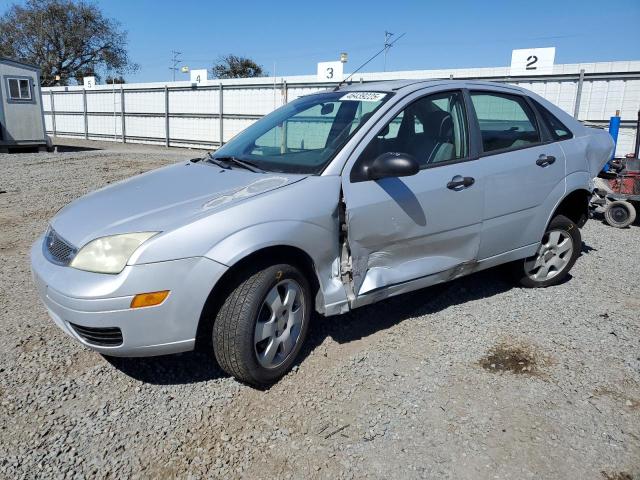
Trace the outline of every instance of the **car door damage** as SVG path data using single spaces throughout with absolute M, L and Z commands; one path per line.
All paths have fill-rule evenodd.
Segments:
M 361 211 L 352 212 L 348 208 L 342 193 L 339 204 L 340 275 L 350 307 L 354 308 L 375 302 L 385 298 L 456 278 L 473 272 L 479 266 L 476 257 L 479 245 L 479 223 L 453 232 L 447 231 L 434 234 L 427 242 L 421 226 L 412 222 L 400 221 L 395 216 L 380 222 L 383 215 L 376 220 L 369 215 L 360 215 Z M 383 248 L 370 248 L 371 244 Z
M 345 286 L 345 290 L 349 303 L 355 298 L 353 287 L 353 266 L 351 252 L 348 239 L 348 231 L 346 205 L 342 188 L 340 194 L 340 198 L 338 207 L 339 227 L 339 240 L 340 262 L 340 278 Z

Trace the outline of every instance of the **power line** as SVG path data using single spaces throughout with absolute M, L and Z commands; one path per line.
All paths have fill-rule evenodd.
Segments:
M 379 55 L 384 52 L 387 48 L 392 46 L 406 34 L 403 33 L 394 40 L 389 43 L 388 47 L 386 46 L 381 50 L 376 53 L 370 58 L 361 65 L 348 76 L 344 79 L 335 87 L 334 91 L 338 90 L 342 85 L 346 83 L 358 72 Z
M 384 51 L 384 66 L 383 71 L 387 72 L 386 71 L 387 61 L 387 55 L 388 51 L 392 45 L 389 41 L 394 34 L 385 30 Z
M 181 52 L 177 52 L 179 51 L 172 50 L 173 57 L 172 58 L 172 66 L 168 68 L 173 71 L 173 81 L 177 80 L 176 79 L 176 73 L 178 69 L 177 67 L 181 62 L 181 60 L 177 57 L 183 53 Z

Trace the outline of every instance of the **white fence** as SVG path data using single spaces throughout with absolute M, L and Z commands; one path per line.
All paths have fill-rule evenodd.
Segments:
M 336 83 L 318 83 L 313 76 L 210 81 L 197 85 L 184 82 L 129 84 L 114 86 L 98 86 L 90 91 L 80 87 L 63 87 L 43 88 L 43 101 L 47 132 L 54 135 L 137 143 L 154 143 L 169 146 L 216 147 L 227 141 L 255 121 L 276 108 L 302 95 L 333 87 Z M 622 119 L 617 151 L 620 155 L 633 151 L 637 114 L 640 104 L 640 62 L 608 62 L 602 63 L 555 65 L 553 75 L 530 77 L 508 77 L 509 68 L 493 68 L 370 73 L 357 74 L 353 81 L 366 82 L 381 80 L 415 78 L 450 78 L 491 80 L 518 85 L 536 92 L 583 121 L 607 126 L 610 117 L 620 110 Z

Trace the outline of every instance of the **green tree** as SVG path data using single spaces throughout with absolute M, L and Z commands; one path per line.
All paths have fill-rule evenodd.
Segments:
M 23 5 L 13 4 L 0 18 L 0 56 L 16 59 L 39 66 L 42 72 L 41 79 L 42 86 L 61 85 L 68 85 L 71 79 L 81 84 L 83 76 L 92 75 L 100 79 L 107 70 L 121 73 L 134 71 L 139 67 L 128 58 L 126 31 L 122 30 L 119 23 L 112 19 L 106 18 L 97 6 L 83 1 L 63 0 L 29 0 Z
M 214 78 L 226 79 L 231 78 L 239 78 L 262 77 L 267 75 L 262 66 L 251 59 L 244 57 L 237 56 L 232 54 L 228 54 L 219 58 L 217 62 L 212 69 L 212 74 Z

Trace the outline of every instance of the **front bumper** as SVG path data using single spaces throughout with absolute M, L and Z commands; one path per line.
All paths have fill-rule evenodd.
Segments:
M 206 300 L 213 287 L 227 270 L 226 266 L 204 257 L 195 257 L 148 264 L 128 266 L 118 275 L 98 274 L 56 265 L 48 261 L 42 253 L 42 236 L 33 245 L 31 251 L 31 266 L 33 278 L 39 293 L 52 319 L 66 333 L 88 347 L 101 353 L 113 356 L 151 356 L 193 350 L 199 321 Z M 116 346 L 97 345 L 74 329 L 73 325 L 90 329 L 121 329 L 123 342 Z M 162 304 L 156 306 L 131 309 L 130 302 L 136 294 L 170 289 L 170 294 Z

